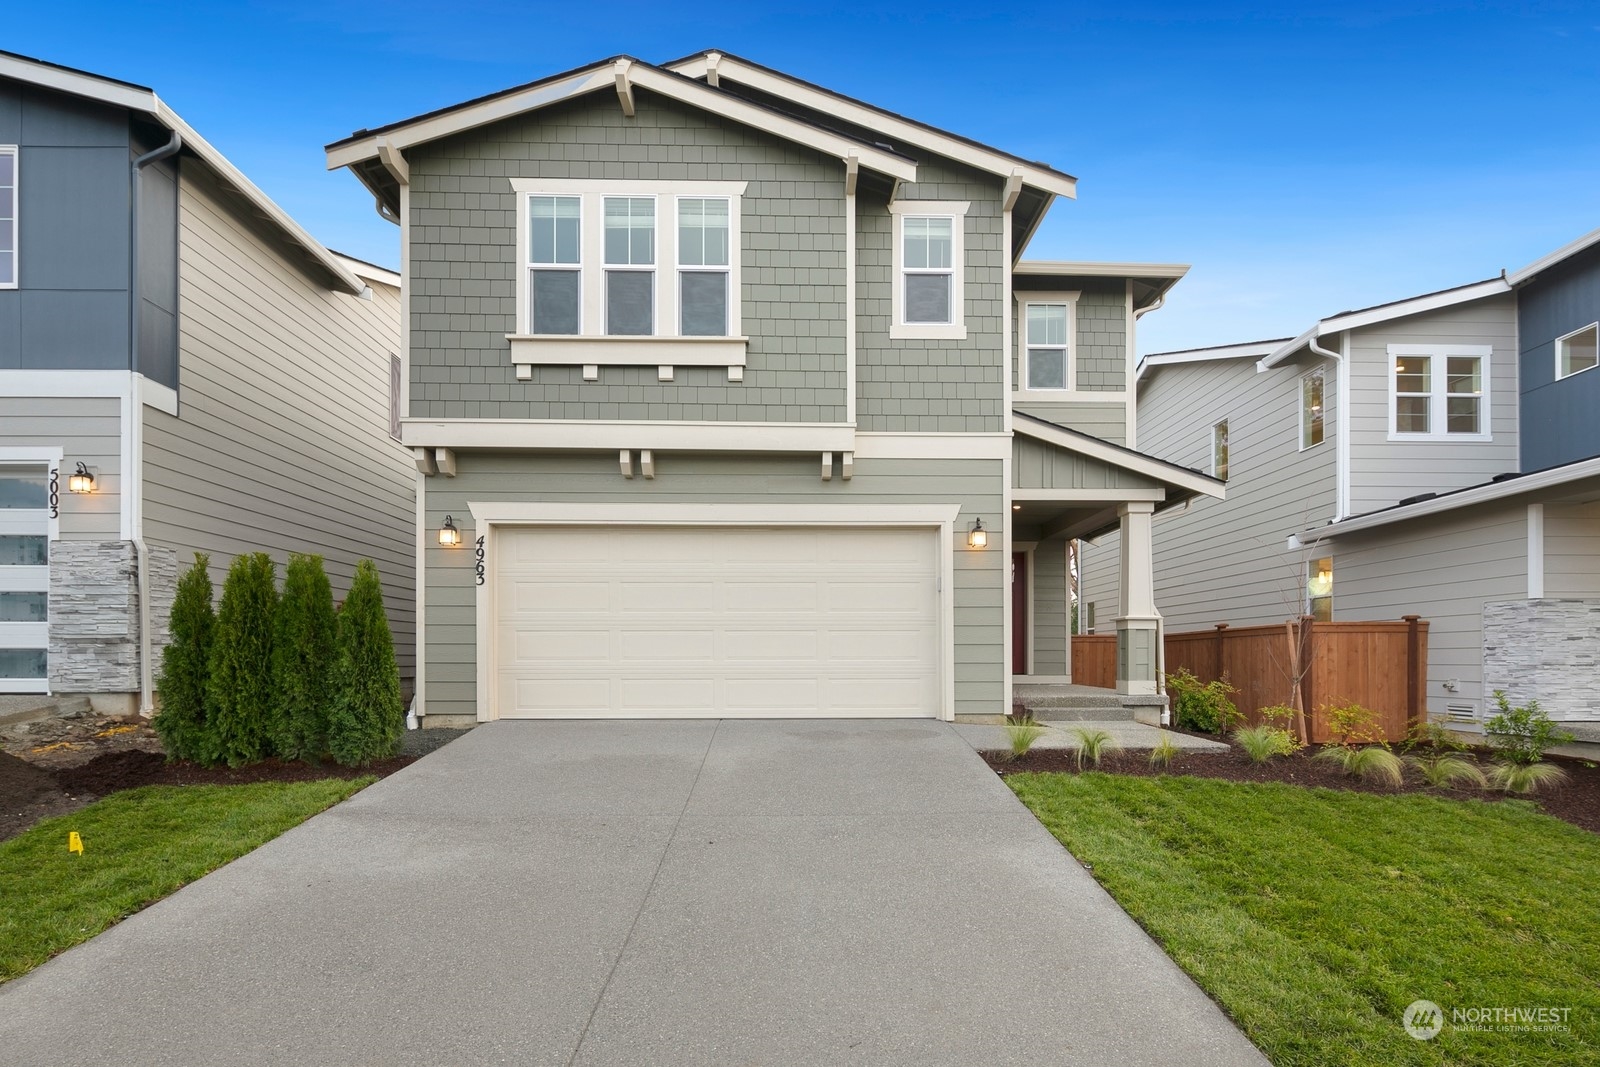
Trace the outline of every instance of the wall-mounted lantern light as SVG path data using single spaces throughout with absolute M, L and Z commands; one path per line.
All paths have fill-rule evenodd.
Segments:
M 95 478 L 88 470 L 83 462 L 79 461 L 76 465 L 76 471 L 69 476 L 69 491 L 78 494 L 84 494 L 93 493 L 95 486 Z
M 461 544 L 461 533 L 454 523 L 452 516 L 446 515 L 442 526 L 438 532 L 438 543 L 445 547 L 455 547 Z
M 983 528 L 981 518 L 976 521 L 969 532 L 968 543 L 970 548 L 985 548 L 987 544 L 987 531 Z

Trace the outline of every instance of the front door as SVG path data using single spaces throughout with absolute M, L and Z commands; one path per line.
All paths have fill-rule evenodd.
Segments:
M 1028 552 L 1014 552 L 1012 558 L 1012 673 L 1016 675 L 1028 674 L 1028 660 L 1027 651 L 1029 638 L 1027 625 L 1028 615 Z

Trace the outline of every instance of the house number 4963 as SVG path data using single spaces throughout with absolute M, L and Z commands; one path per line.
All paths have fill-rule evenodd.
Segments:
M 485 582 L 485 536 L 479 536 L 475 542 L 475 566 L 476 584 L 482 586 Z

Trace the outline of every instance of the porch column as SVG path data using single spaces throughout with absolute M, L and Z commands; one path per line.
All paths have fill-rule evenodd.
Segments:
M 1154 599 L 1152 524 L 1155 502 L 1138 501 L 1119 505 L 1121 564 L 1119 587 L 1122 613 L 1115 621 L 1117 640 L 1117 692 L 1128 695 L 1155 695 L 1158 691 L 1158 671 L 1162 624 Z

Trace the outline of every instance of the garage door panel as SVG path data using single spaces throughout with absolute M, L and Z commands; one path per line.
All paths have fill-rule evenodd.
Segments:
M 935 716 L 939 707 L 938 537 L 932 529 L 864 528 L 597 527 L 506 529 L 497 533 L 490 573 L 496 589 L 497 714 L 507 717 Z

